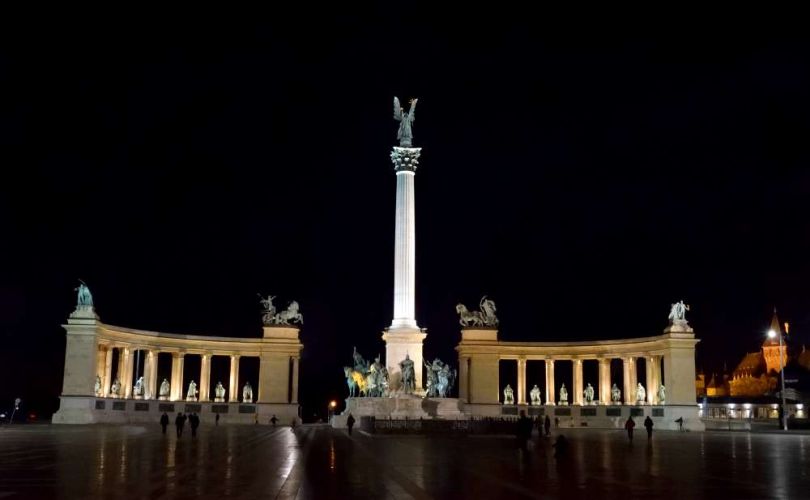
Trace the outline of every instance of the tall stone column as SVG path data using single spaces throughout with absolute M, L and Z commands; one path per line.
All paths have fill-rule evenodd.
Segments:
M 631 362 L 632 358 L 622 358 L 623 366 L 623 393 L 622 393 L 625 404 L 632 404 L 631 386 L 632 382 L 631 377 Z
M 654 369 L 654 356 L 646 356 L 645 359 L 646 385 L 647 383 L 646 392 L 646 402 L 651 405 L 656 403 L 655 402 L 657 391 L 657 384 L 655 380 Z
M 154 350 L 148 350 L 146 356 L 144 373 L 145 371 L 145 382 L 146 380 L 145 397 L 148 399 L 158 399 L 157 382 L 158 351 Z
M 292 379 L 291 400 L 290 402 L 294 404 L 298 403 L 298 396 L 299 374 L 299 357 L 293 357 L 292 360 L 293 364 L 292 371 Z
M 545 365 L 546 373 L 545 371 L 546 385 L 546 405 L 555 405 L 554 370 L 554 359 L 545 359 Z
M 103 378 L 102 390 L 102 394 L 105 398 L 109 396 L 110 389 L 112 382 L 112 367 L 113 363 L 114 347 L 108 346 L 106 351 L 105 364 L 105 374 Z
M 420 393 L 423 389 L 423 369 L 422 346 L 426 335 L 417 325 L 415 314 L 415 173 L 422 148 L 402 147 L 394 147 L 391 156 L 396 173 L 395 255 L 394 262 L 394 317 L 390 326 L 381 336 L 386 343 L 386 366 L 389 373 L 392 389 L 398 389 L 401 385 L 401 376 L 399 364 L 407 354 L 414 363 L 415 373 L 415 390 Z
M 637 388 L 638 381 L 637 372 L 637 357 L 630 357 L 630 390 L 631 404 L 636 404 Z
M 185 353 L 180 352 L 176 353 L 173 353 L 172 364 L 172 372 L 170 385 L 171 399 L 173 401 L 178 401 L 183 399 L 183 390 L 182 385 L 183 381 L 184 359 Z
M 610 404 L 611 398 L 611 392 L 610 367 L 611 359 L 607 358 L 599 358 L 599 399 L 601 404 L 604 405 Z
M 573 378 L 572 376 L 573 384 L 573 399 L 572 397 L 573 404 L 579 405 L 583 405 L 583 360 L 579 359 L 572 360 L 573 370 Z
M 125 398 L 132 398 L 134 363 L 133 351 L 130 347 L 126 347 L 123 349 L 124 367 L 123 380 L 121 380 L 123 393 Z
M 210 352 L 205 354 L 201 355 L 201 371 L 200 376 L 199 401 L 204 402 L 210 401 L 210 378 L 211 356 Z
M 239 392 L 238 381 L 239 373 L 239 365 L 240 355 L 230 355 L 230 374 L 229 383 L 228 402 L 238 402 Z
M 526 404 L 526 363 L 526 359 L 518 359 L 517 362 L 518 377 L 517 378 L 517 389 L 518 393 L 517 404 Z

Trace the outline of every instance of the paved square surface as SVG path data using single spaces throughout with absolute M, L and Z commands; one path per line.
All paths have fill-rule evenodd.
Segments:
M 592 500 L 640 498 L 809 498 L 810 435 L 657 432 L 649 445 L 644 433 L 636 433 L 635 444 L 629 445 L 624 432 L 576 429 L 564 432 L 571 440 L 566 458 L 554 460 L 550 439 L 534 437 L 528 450 L 520 450 L 512 439 L 503 437 L 471 437 L 461 438 L 366 436 L 355 431 L 353 436 L 324 427 L 274 428 L 266 426 L 236 426 L 202 427 L 194 440 L 187 429 L 180 440 L 172 432 L 163 437 L 158 426 L 0 426 L 0 498 L 328 498 L 588 498 Z

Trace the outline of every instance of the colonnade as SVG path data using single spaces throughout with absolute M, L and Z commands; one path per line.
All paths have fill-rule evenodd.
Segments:
M 584 403 L 584 385 L 591 382 L 583 379 L 583 362 L 594 361 L 598 362 L 598 377 L 593 401 L 602 404 L 611 404 L 611 387 L 618 381 L 611 378 L 611 362 L 615 359 L 622 359 L 622 403 L 636 404 L 638 377 L 637 368 L 639 359 L 645 359 L 645 404 L 659 404 L 659 386 L 666 384 L 666 404 L 696 405 L 694 352 L 697 341 L 692 331 L 667 331 L 662 335 L 657 336 L 593 342 L 509 342 L 497 340 L 497 330 L 467 328 L 462 330 L 462 339 L 456 348 L 459 355 L 459 397 L 469 404 L 499 404 L 502 388 L 499 379 L 499 364 L 501 360 L 517 360 L 516 405 L 528 404 L 529 386 L 527 382 L 527 362 L 532 361 L 543 361 L 545 365 L 545 385 L 544 404 L 553 405 L 559 400 L 557 395 L 558 385 L 555 381 L 555 362 L 570 361 L 572 365 L 572 387 L 568 388 L 568 404 L 580 405 Z
M 242 391 L 239 385 L 239 365 L 242 354 L 215 354 L 211 352 L 196 353 L 192 352 L 165 351 L 158 349 L 99 342 L 96 360 L 96 374 L 101 381 L 100 392 L 96 395 L 102 397 L 117 397 L 126 399 L 135 398 L 134 391 L 135 366 L 138 350 L 144 357 L 144 367 L 142 375 L 144 379 L 143 399 L 158 399 L 158 392 L 162 379 L 158 380 L 158 355 L 163 352 L 170 352 L 172 356 L 171 373 L 167 378 L 170 385 L 170 393 L 167 399 L 171 401 L 186 400 L 186 389 L 183 385 L 185 370 L 185 356 L 190 355 L 199 355 L 201 360 L 199 376 L 194 378 L 198 385 L 198 401 L 213 401 L 215 395 L 211 391 L 211 366 L 213 357 L 217 355 L 227 357 L 230 363 L 229 378 L 226 390 L 226 402 L 239 402 Z M 298 386 L 299 356 L 292 356 L 288 359 L 292 366 L 292 375 L 290 391 L 290 403 L 297 403 Z M 114 395 L 111 388 L 115 379 L 119 380 L 121 387 L 118 395 Z M 118 351 L 118 365 L 113 378 L 113 368 L 114 354 Z
M 596 384 L 593 404 L 612 404 L 611 391 L 612 385 L 617 382 L 611 378 L 611 363 L 613 359 L 621 359 L 623 364 L 622 391 L 622 401 L 626 404 L 635 404 L 637 400 L 637 362 L 640 357 L 630 356 L 618 358 L 604 357 L 562 358 L 556 357 L 550 358 L 499 356 L 497 360 L 517 360 L 517 370 L 516 404 L 528 404 L 529 386 L 527 382 L 527 361 L 542 361 L 545 365 L 545 391 L 544 404 L 554 405 L 557 400 L 557 384 L 555 380 L 555 361 L 572 361 L 572 387 L 569 387 L 569 403 L 577 405 L 585 404 L 584 395 L 585 384 L 593 382 L 583 378 L 583 363 L 587 361 L 597 361 L 599 366 Z M 646 371 L 645 404 L 658 404 L 658 390 L 662 382 L 661 367 L 664 357 L 660 355 L 641 355 L 645 361 Z M 460 364 L 469 364 L 469 357 L 460 357 Z

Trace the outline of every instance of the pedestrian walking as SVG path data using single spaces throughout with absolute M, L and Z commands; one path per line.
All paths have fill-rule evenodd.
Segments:
M 189 420 L 192 434 L 192 438 L 196 438 L 197 428 L 199 427 L 200 421 L 199 416 L 196 415 L 196 413 L 192 413 L 189 417 Z
M 526 416 L 525 410 L 520 410 L 520 416 L 517 423 L 516 436 L 518 440 L 518 445 L 521 447 L 525 447 L 527 442 L 531 436 L 532 424 L 531 419 Z
M 554 422 L 555 420 L 555 428 L 559 428 L 559 425 L 560 421 L 558 417 L 555 417 Z
M 167 430 L 167 427 L 169 423 L 169 418 L 166 412 L 164 412 L 161 417 L 160 420 L 160 424 L 162 428 L 162 434 L 165 435 Z
M 676 418 L 675 423 L 677 423 L 679 426 L 679 431 L 683 431 L 683 417 L 681 417 L 677 419 Z
M 633 430 L 635 426 L 635 422 L 633 421 L 632 416 L 629 416 L 624 426 L 627 432 L 629 441 L 632 443 L 633 439 Z
M 178 438 L 182 436 L 183 428 L 185 424 L 185 418 L 183 414 L 179 412 L 175 420 L 175 423 L 177 435 Z
M 650 417 L 651 416 L 647 416 L 644 422 L 644 425 L 646 429 L 648 438 L 648 442 L 652 437 L 653 428 L 654 424 Z
M 270 420 L 271 423 L 274 428 L 276 427 L 278 419 L 277 418 L 275 415 L 276 414 L 273 414 Z
M 544 422 L 544 426 L 545 436 L 550 436 L 551 421 L 548 415 L 546 415 L 545 418 Z
M 218 412 L 215 417 L 215 426 L 219 426 L 218 425 L 220 419 L 220 415 Z
M 355 419 L 351 413 L 350 413 L 347 419 L 347 423 L 348 433 L 350 436 L 352 433 L 352 429 L 355 423 Z

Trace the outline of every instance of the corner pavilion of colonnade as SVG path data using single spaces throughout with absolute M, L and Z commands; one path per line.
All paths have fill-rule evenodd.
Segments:
M 213 422 L 217 413 L 223 422 L 253 423 L 259 417 L 264 424 L 274 414 L 283 424 L 299 418 L 298 390 L 299 362 L 303 346 L 299 339 L 299 328 L 291 325 L 264 326 L 262 338 L 237 338 L 173 334 L 130 329 L 102 323 L 91 304 L 79 304 L 66 323 L 66 349 L 63 388 L 58 412 L 53 417 L 53 423 L 157 422 L 163 412 L 195 412 L 206 422 Z M 213 357 L 227 357 L 230 367 L 229 380 L 221 382 L 226 394 L 217 399 L 210 376 Z M 245 379 L 240 386 L 239 372 L 240 361 L 247 357 L 259 358 L 258 387 L 252 386 L 252 391 L 245 391 Z M 158 356 L 163 353 L 171 355 L 171 373 L 158 373 Z M 185 369 L 185 359 L 190 356 L 200 356 L 200 372 L 189 374 Z M 143 358 L 142 384 L 136 392 L 135 364 L 137 350 Z M 183 378 L 196 381 L 197 394 L 190 395 Z M 169 392 L 161 395 L 161 386 L 166 378 Z
M 704 430 L 699 418 L 695 386 L 695 347 L 698 342 L 691 327 L 682 321 L 667 327 L 662 335 L 647 337 L 587 342 L 512 342 L 498 340 L 498 330 L 494 328 L 464 328 L 461 332 L 461 341 L 456 348 L 459 356 L 459 397 L 467 415 L 490 416 L 516 415 L 524 409 L 531 416 L 548 416 L 561 419 L 561 426 L 621 427 L 628 416 L 643 418 L 650 415 L 657 428 L 677 428 L 676 419 L 683 418 L 685 429 Z M 526 364 L 531 361 L 545 362 L 545 389 L 539 404 L 530 404 Z M 501 360 L 517 360 L 517 384 L 513 405 L 500 399 L 503 389 L 499 375 Z M 573 387 L 568 387 L 568 404 L 561 406 L 557 391 L 560 384 L 555 382 L 555 362 L 571 361 Z M 594 399 L 589 405 L 583 400 L 584 384 L 592 381 L 583 381 L 583 362 L 598 362 L 598 379 L 594 385 Z M 644 359 L 646 388 L 645 398 L 640 402 L 637 397 L 639 359 Z M 621 383 L 611 379 L 611 361 L 621 359 L 622 367 Z M 611 395 L 613 383 L 621 390 L 621 400 L 613 402 Z M 659 400 L 659 387 L 665 384 L 665 400 Z

